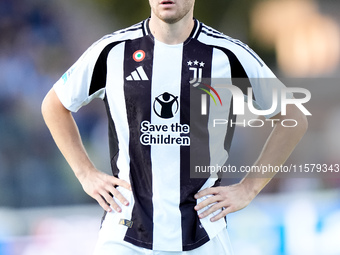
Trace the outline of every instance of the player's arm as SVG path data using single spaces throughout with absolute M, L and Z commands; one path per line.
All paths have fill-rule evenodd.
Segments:
M 260 178 L 257 173 L 250 173 L 238 183 L 234 185 L 209 188 L 201 191 L 194 196 L 197 199 L 207 195 L 214 195 L 199 203 L 195 208 L 196 211 L 200 210 L 205 207 L 214 203 L 210 208 L 199 215 L 200 219 L 206 217 L 212 213 L 222 208 L 222 212 L 210 219 L 215 221 L 225 216 L 229 213 L 237 211 L 247 206 L 275 175 L 275 173 L 269 174 Z M 307 130 L 308 125 L 306 116 L 294 105 L 287 105 L 287 115 L 284 116 L 278 115 L 272 118 L 275 119 L 279 119 L 278 124 L 284 119 L 295 119 L 298 123 L 298 125 L 294 127 L 285 127 L 280 124 L 275 125 L 264 146 L 260 155 L 254 165 L 260 166 L 263 165 L 280 166 L 285 162 Z
M 121 209 L 117 204 L 111 195 L 111 194 L 123 204 L 128 205 L 128 201 L 123 197 L 115 187 L 115 185 L 121 186 L 128 189 L 131 189 L 129 184 L 127 182 L 106 174 L 96 169 L 92 162 L 90 160 L 83 145 L 77 126 L 70 111 L 63 106 L 53 88 L 52 88 L 45 97 L 41 107 L 43 118 L 51 133 L 53 138 L 61 152 L 71 167 L 86 193 L 96 200 L 104 210 L 111 212 L 111 209 L 109 205 L 120 213 Z

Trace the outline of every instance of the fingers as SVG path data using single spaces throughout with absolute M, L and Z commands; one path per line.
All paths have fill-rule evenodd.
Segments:
M 220 220 L 220 219 L 225 217 L 228 214 L 232 212 L 233 212 L 232 207 L 233 206 L 225 207 L 221 206 L 221 203 L 216 203 L 210 207 L 206 210 L 198 215 L 200 219 L 202 219 L 208 216 L 214 216 L 210 218 L 210 221 L 213 222 Z M 217 213 L 215 213 L 219 211 L 221 212 Z
M 112 210 L 109 203 L 107 203 L 103 196 L 102 196 L 99 194 L 95 195 L 93 197 L 104 210 L 108 212 L 111 212 Z
M 127 190 L 131 190 L 130 184 L 129 184 L 125 181 L 112 177 L 113 178 L 109 178 L 109 181 L 99 193 L 101 198 L 98 202 L 106 211 L 111 212 L 113 207 L 115 211 L 119 212 L 123 211 L 122 210 L 121 206 L 116 202 L 118 201 L 123 205 L 127 206 L 129 205 L 129 201 L 115 188 L 116 185 L 129 189 Z M 98 195 L 97 198 L 98 200 Z
M 131 189 L 132 191 L 131 186 L 127 181 L 120 179 L 114 177 L 112 177 L 116 179 L 115 180 L 116 185 L 123 187 L 131 191 Z
M 105 200 L 112 206 L 110 207 L 116 208 L 117 213 L 118 212 L 121 212 L 121 210 L 120 206 L 116 203 L 116 199 L 117 200 L 122 204 L 126 206 L 130 205 L 129 204 L 129 201 L 111 184 L 106 187 L 105 196 L 106 194 Z
M 108 210 L 108 212 L 110 212 L 112 211 L 111 207 L 112 208 L 116 211 L 120 213 L 122 210 L 122 208 L 117 204 L 115 200 L 111 194 L 111 192 L 104 191 L 101 196 L 104 201 L 104 203 L 107 205 L 102 206 L 103 203 L 100 203 L 100 204 L 104 209 L 107 208 Z M 129 204 L 126 201 L 127 205 Z M 122 195 L 119 196 L 123 197 Z M 123 199 L 125 198 L 120 198 Z
M 86 193 L 96 200 L 103 209 L 108 212 L 112 212 L 112 209 L 118 212 L 122 212 L 122 205 L 128 206 L 129 202 L 121 193 L 116 187 L 118 186 L 123 187 L 131 191 L 131 187 L 129 183 L 125 181 L 98 171 L 94 171 L 89 175 L 81 180 L 82 185 Z
M 202 219 L 208 216 L 214 216 L 209 220 L 213 222 L 218 220 L 224 217 L 229 213 L 232 211 L 232 206 L 226 197 L 223 191 L 223 187 L 211 187 L 213 188 L 208 188 L 201 191 L 196 194 L 194 198 L 199 199 L 203 197 L 207 197 L 206 199 L 197 204 L 194 208 L 199 213 L 198 218 Z M 202 212 L 199 212 L 204 209 L 208 208 Z M 218 213 L 216 212 L 221 211 Z
M 249 193 L 243 184 L 235 184 L 237 185 L 215 187 L 205 189 L 199 192 L 195 196 L 195 198 L 198 199 L 205 197 L 206 199 L 196 205 L 194 209 L 200 213 L 199 214 L 199 218 L 204 218 L 210 215 L 213 216 L 210 220 L 215 222 L 228 214 L 242 209 L 250 203 L 253 198 L 249 196 Z M 204 212 L 199 212 L 199 211 L 204 209 Z M 223 210 L 220 213 L 219 210 Z
M 219 196 L 217 195 L 213 196 L 207 198 L 201 202 L 196 205 L 194 209 L 198 211 L 212 204 L 220 201 L 221 200 Z
M 208 188 L 201 191 L 196 194 L 195 193 L 195 197 L 194 195 L 195 199 L 197 199 L 201 198 L 205 196 L 211 195 L 215 195 L 219 193 L 219 188 L 221 187 L 215 187 L 211 188 Z
M 108 192 L 107 190 L 102 190 L 101 192 L 97 192 L 93 197 L 105 211 L 110 212 L 112 211 L 111 207 L 112 208 L 116 211 L 120 213 L 122 210 L 122 209 L 118 204 L 115 199 L 115 198 L 123 204 L 123 205 L 127 206 L 130 204 L 129 203 L 121 193 L 114 188 L 113 188 L 115 191 Z
M 218 220 L 223 217 L 227 215 L 227 211 L 223 210 L 224 208 L 223 206 L 224 202 L 221 196 L 216 195 L 206 199 L 195 206 L 194 209 L 199 212 L 198 216 L 201 220 L 202 219 L 210 215 L 213 216 L 210 220 L 213 222 Z M 216 215 L 214 214 L 219 211 L 222 210 L 221 212 Z M 208 208 L 202 212 L 200 212 L 201 210 L 206 209 L 204 208 Z
M 105 194 L 104 195 L 104 196 L 97 194 L 99 195 L 94 196 L 94 197 L 102 208 L 106 211 L 108 212 L 112 212 L 112 207 L 116 212 L 120 213 L 122 210 L 122 209 L 115 201 L 112 196 Z
M 232 207 L 228 207 L 224 209 L 224 207 L 222 207 L 222 211 L 218 214 L 210 219 L 210 221 L 214 222 L 220 220 L 220 219 L 225 217 L 228 214 L 232 212 L 233 211 L 229 209 Z
M 196 198 L 194 199 L 199 199 L 203 197 L 207 197 L 207 198 L 198 204 L 196 205 L 194 209 L 198 211 L 214 203 L 216 203 L 222 201 L 223 199 L 219 193 L 219 187 L 215 187 L 213 188 L 208 188 L 203 190 L 199 192 L 194 196 Z

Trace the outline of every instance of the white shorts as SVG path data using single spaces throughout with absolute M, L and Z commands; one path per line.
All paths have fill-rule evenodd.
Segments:
M 142 248 L 121 240 L 120 239 L 114 240 L 115 232 L 117 232 L 113 229 L 109 230 L 106 228 L 102 228 L 100 232 L 97 244 L 95 250 L 94 255 L 205 255 L 209 254 L 228 255 L 233 255 L 233 253 L 230 242 L 228 234 L 226 227 L 216 236 L 214 238 L 203 245 L 193 250 L 187 251 L 174 252 L 168 251 L 159 251 Z

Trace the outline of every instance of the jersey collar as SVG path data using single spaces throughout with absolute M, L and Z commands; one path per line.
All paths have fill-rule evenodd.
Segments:
M 198 36 L 201 30 L 202 25 L 201 24 L 195 17 L 194 20 L 194 26 L 189 36 L 185 41 L 184 44 L 188 43 L 192 38 L 197 39 Z M 144 35 L 148 36 L 152 38 L 152 40 L 154 40 L 154 36 L 153 36 L 149 27 L 149 23 L 150 17 L 149 18 L 143 21 L 143 31 Z

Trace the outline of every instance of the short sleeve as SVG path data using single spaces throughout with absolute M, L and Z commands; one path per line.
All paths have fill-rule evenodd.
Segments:
M 239 62 L 240 65 L 235 67 L 233 82 L 240 85 L 244 94 L 245 101 L 249 102 L 252 102 L 253 112 L 258 112 L 267 118 L 271 118 L 281 112 L 281 96 L 283 92 L 287 94 L 283 95 L 287 98 L 293 98 L 293 94 L 287 92 L 286 87 L 275 75 L 257 54 L 249 47 L 245 44 L 237 40 L 227 37 L 224 47 L 226 47 L 231 53 L 227 54 L 229 58 L 234 56 L 232 60 L 234 64 Z M 248 93 L 250 88 L 251 88 L 252 93 Z M 239 81 L 236 79 L 242 79 Z M 251 101 L 249 97 L 251 97 Z
M 94 69 L 99 57 L 102 50 L 102 44 L 99 40 L 89 48 L 62 76 L 54 85 L 53 87 L 59 99 L 64 106 L 69 110 L 73 112 L 77 112 L 80 108 L 90 102 L 95 98 L 99 98 L 103 99 L 105 94 L 105 86 L 99 90 L 94 93 L 90 94 L 90 90 Z
M 252 102 L 253 112 L 258 112 L 267 118 L 270 118 L 280 113 L 281 111 L 281 97 L 285 93 L 284 97 L 289 98 L 293 98 L 293 93 L 287 93 L 286 87 L 275 75 L 256 53 L 252 51 L 249 47 L 242 44 L 243 47 L 238 47 L 237 51 L 237 55 L 242 65 L 245 70 L 248 80 L 249 79 L 252 91 L 252 95 L 248 92 L 245 96 L 245 101 L 250 102 L 249 97 L 252 96 Z
M 252 96 L 254 109 L 262 110 L 260 111 L 267 114 L 260 114 L 265 116 L 266 118 L 270 118 L 280 113 L 281 111 L 281 100 L 282 96 L 289 98 L 293 98 L 293 93 L 287 93 L 286 87 L 274 74 L 264 63 L 262 66 L 257 66 L 257 74 L 254 78 L 250 78 L 250 82 L 252 87 L 253 94 Z

